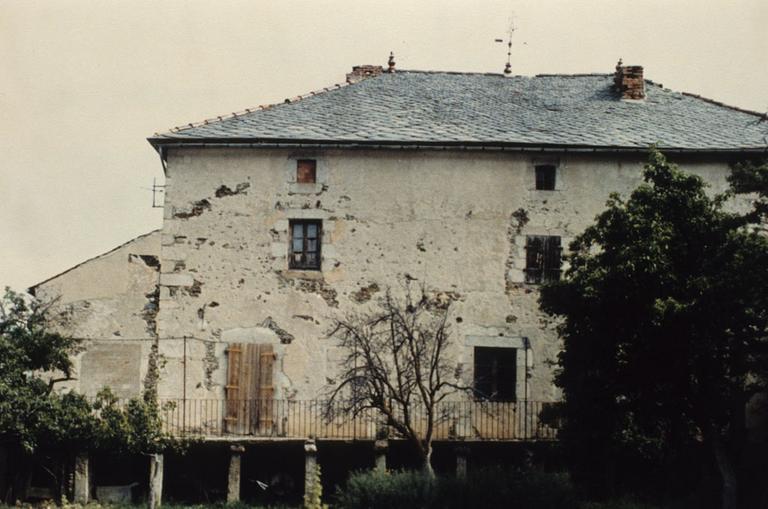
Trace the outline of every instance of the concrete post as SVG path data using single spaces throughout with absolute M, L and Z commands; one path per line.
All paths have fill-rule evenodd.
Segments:
M 314 477 L 317 464 L 317 449 L 315 440 L 310 438 L 306 441 L 304 446 L 305 454 L 305 485 L 304 494 L 306 495 L 312 492 L 312 488 L 314 481 Z
M 148 503 L 149 509 L 156 509 L 161 505 L 162 499 L 163 475 L 164 458 L 162 454 L 151 454 L 150 459 L 149 486 L 149 496 Z
M 469 454 L 469 448 L 465 445 L 461 445 L 455 448 L 456 456 L 456 477 L 459 479 L 466 479 L 467 473 L 467 462 Z
M 240 499 L 241 473 L 241 458 L 245 448 L 241 445 L 232 445 L 230 448 L 230 460 L 228 474 L 227 497 L 227 503 L 238 502 Z
M 89 467 L 89 456 L 87 452 L 82 452 L 75 457 L 74 474 L 74 482 L 73 499 L 74 503 L 85 505 L 90 501 L 91 485 L 91 470 Z
M 6 502 L 2 499 L 8 492 L 8 488 L 7 484 L 8 478 L 7 471 L 8 473 L 8 451 L 5 445 L 0 444 L 0 502 Z
M 385 439 L 381 440 L 376 440 L 374 443 L 375 465 L 374 470 L 381 472 L 385 472 L 387 467 L 386 464 L 386 458 L 388 447 L 388 440 Z

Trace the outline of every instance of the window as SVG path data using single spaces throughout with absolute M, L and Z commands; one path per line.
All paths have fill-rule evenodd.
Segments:
M 535 165 L 535 186 L 536 190 L 555 190 L 556 174 L 556 166 L 552 164 Z
M 316 183 L 316 161 L 312 159 L 298 159 L 296 167 L 296 183 Z
M 517 359 L 517 349 L 513 348 L 493 347 L 474 347 L 474 390 L 475 398 L 496 401 L 516 401 Z
M 537 283 L 556 281 L 560 279 L 561 267 L 561 240 L 559 236 L 527 236 L 526 241 L 526 260 L 525 279 L 526 283 Z
M 319 220 L 294 220 L 290 222 L 291 237 L 289 259 L 289 268 L 294 269 L 320 270 L 320 265 L 321 255 L 320 251 L 322 231 L 322 222 Z

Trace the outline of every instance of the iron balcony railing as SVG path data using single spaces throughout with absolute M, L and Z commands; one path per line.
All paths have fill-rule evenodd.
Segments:
M 219 437 L 288 438 L 349 439 L 372 440 L 384 434 L 394 436 L 383 415 L 373 409 L 368 409 L 356 416 L 344 411 L 345 405 L 341 402 L 330 405 L 320 400 L 299 401 L 284 400 L 166 399 L 160 400 L 165 431 L 175 436 L 207 438 Z M 442 402 L 436 406 L 433 435 L 436 440 L 553 440 L 557 438 L 557 426 L 553 419 L 558 403 L 534 401 L 504 402 L 478 401 Z M 423 408 L 415 407 L 410 410 L 410 423 L 420 434 L 426 432 L 427 416 Z

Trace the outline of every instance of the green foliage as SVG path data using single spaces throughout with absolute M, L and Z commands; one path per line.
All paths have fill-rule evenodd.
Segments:
M 343 490 L 337 493 L 336 507 L 345 509 L 368 508 L 372 509 L 396 507 L 400 509 L 421 508 L 464 508 L 468 507 L 544 509 L 573 509 L 577 508 L 576 495 L 567 476 L 559 473 L 547 473 L 536 471 L 509 471 L 498 469 L 488 469 L 469 473 L 467 480 L 440 476 L 433 478 L 421 471 L 382 472 L 378 471 L 361 472 L 352 475 Z
M 93 406 L 98 416 L 98 423 L 94 439 L 97 448 L 122 453 L 141 453 L 146 454 L 159 453 L 170 448 L 180 447 L 183 445 L 162 430 L 161 409 L 155 398 L 149 392 L 140 398 L 130 398 L 123 406 L 107 387 L 99 392 Z
M 62 393 L 53 390 L 55 382 L 69 379 L 72 371 L 71 356 L 80 351 L 80 343 L 55 331 L 51 326 L 50 312 L 53 303 L 42 303 L 8 289 L 0 302 L 0 442 L 17 446 L 28 453 L 43 449 L 67 455 L 85 449 L 103 448 L 112 451 L 131 453 L 151 453 L 161 451 L 174 443 L 162 430 L 159 405 L 151 394 L 141 398 L 134 398 L 122 405 L 108 389 L 103 390 L 93 403 L 75 392 Z
M 657 506 L 647 504 L 631 498 L 623 498 L 602 502 L 589 502 L 580 506 L 580 509 L 656 509 Z
M 15 444 L 30 452 L 43 445 L 58 447 L 86 443 L 93 429 L 94 423 L 86 401 L 76 394 L 63 395 L 53 392 L 54 381 L 69 379 L 72 367 L 70 356 L 79 351 L 79 343 L 50 329 L 48 317 L 51 304 L 44 304 L 6 288 L 0 304 L 0 442 Z M 42 373 L 48 374 L 44 379 Z
M 750 222 L 755 222 L 768 220 L 768 161 L 756 162 L 753 161 L 736 164 L 732 167 L 732 173 L 729 179 L 732 189 L 736 193 L 754 193 L 756 198 L 753 204 L 754 208 L 752 213 L 746 216 Z
M 81 504 L 64 502 L 59 506 L 50 501 L 39 504 L 26 504 L 8 505 L 0 504 L 0 509 L 106 509 L 142 509 L 146 508 L 146 504 L 139 505 L 124 503 L 112 503 L 102 504 L 96 501 L 83 505 Z M 197 504 L 187 504 L 165 503 L 161 506 L 165 509 L 297 509 L 296 506 L 280 505 L 271 505 L 267 506 L 257 505 L 253 505 L 242 502 L 231 503 L 221 502 L 213 502 L 215 503 Z
M 678 170 L 654 149 L 644 172 L 645 181 L 626 200 L 612 194 L 605 210 L 571 245 L 570 267 L 564 280 L 542 288 L 541 309 L 563 318 L 559 331 L 564 341 L 556 382 L 563 388 L 565 425 L 561 435 L 575 473 L 610 476 L 613 461 L 631 458 L 645 462 L 648 469 L 672 465 L 682 450 L 702 440 L 727 446 L 732 457 L 738 453 L 744 433 L 745 404 L 751 396 L 766 389 L 768 369 L 768 239 L 743 227 L 744 217 L 725 211 L 723 198 L 710 198 L 701 179 Z
M 322 503 L 322 494 L 321 471 L 320 465 L 316 463 L 312 476 L 312 482 L 304 496 L 303 500 L 305 509 L 327 509 L 327 505 Z

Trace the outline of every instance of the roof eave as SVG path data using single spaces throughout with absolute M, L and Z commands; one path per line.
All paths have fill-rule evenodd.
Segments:
M 296 148 L 319 149 L 324 148 L 353 149 L 387 149 L 462 150 L 536 152 L 625 153 L 646 153 L 651 146 L 610 146 L 567 144 L 544 144 L 474 141 L 440 141 L 380 140 L 327 140 L 305 139 L 207 138 L 185 138 L 159 136 L 147 138 L 148 141 L 162 157 L 166 148 L 252 148 L 257 149 Z M 726 147 L 704 147 L 698 148 L 665 146 L 658 143 L 657 148 L 667 153 L 762 154 L 768 153 L 768 146 Z

